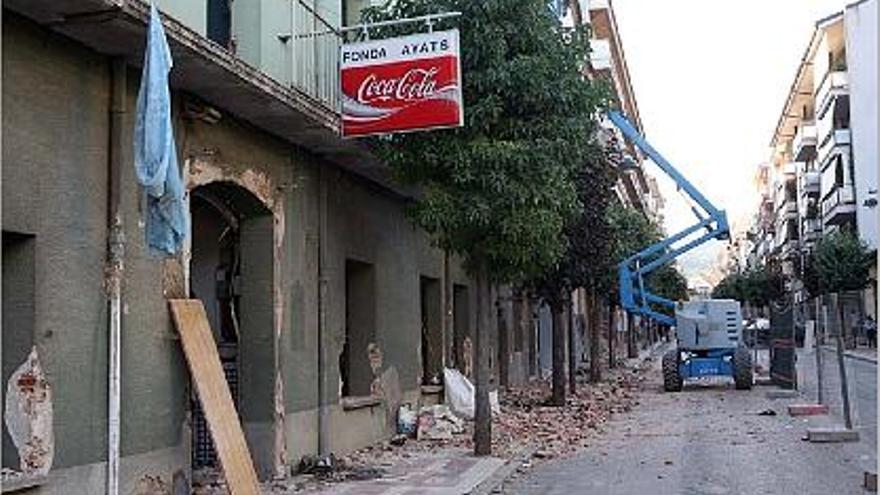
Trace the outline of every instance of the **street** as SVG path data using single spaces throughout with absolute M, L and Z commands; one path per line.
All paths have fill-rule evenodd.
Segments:
M 711 384 L 687 386 L 682 393 L 662 393 L 659 368 L 655 367 L 640 398 L 640 405 L 631 413 L 617 417 L 587 450 L 575 456 L 546 463 L 507 485 L 503 493 L 545 495 L 578 493 L 627 494 L 651 493 L 658 494 L 848 494 L 863 493 L 861 488 L 863 452 L 856 444 L 811 444 L 801 440 L 807 425 L 806 420 L 788 417 L 785 406 L 800 399 L 772 400 L 765 397 L 769 387 L 756 387 L 749 391 L 736 391 L 731 385 Z M 769 409 L 777 414 L 768 416 L 757 414 Z

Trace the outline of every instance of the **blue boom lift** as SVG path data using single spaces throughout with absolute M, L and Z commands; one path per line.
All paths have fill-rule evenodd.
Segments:
M 621 262 L 619 266 L 619 285 L 621 306 L 628 312 L 676 328 L 676 348 L 667 352 L 663 357 L 664 388 L 668 391 L 681 391 L 684 379 L 705 376 L 732 376 L 737 389 L 749 389 L 753 383 L 751 356 L 742 341 L 742 319 L 739 301 L 714 299 L 676 302 L 649 292 L 643 279 L 646 275 L 694 248 L 712 239 L 728 240 L 730 236 L 726 214 L 711 203 L 657 151 L 651 146 L 630 122 L 618 110 L 610 110 L 607 116 L 627 139 L 637 147 L 674 181 L 679 189 L 693 201 L 691 208 L 697 218 L 696 223 L 664 240 L 648 247 Z M 675 318 L 654 309 L 655 305 L 675 311 Z

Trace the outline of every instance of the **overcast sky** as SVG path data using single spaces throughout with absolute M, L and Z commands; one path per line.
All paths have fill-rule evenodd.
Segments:
M 612 0 L 642 121 L 648 141 L 676 167 L 718 207 L 727 210 L 730 221 L 753 212 L 756 200 L 751 180 L 757 164 L 768 159 L 770 139 L 801 58 L 809 41 L 815 21 L 843 8 L 844 0 Z M 667 203 L 665 213 L 667 230 L 673 233 L 693 223 L 694 218 L 668 179 L 652 164 L 647 164 L 648 171 L 657 176 Z M 680 265 L 691 280 L 713 262 L 722 242 L 714 241 L 680 259 Z

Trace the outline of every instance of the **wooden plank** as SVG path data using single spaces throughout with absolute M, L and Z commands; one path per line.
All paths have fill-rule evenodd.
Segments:
M 260 493 L 259 484 L 237 412 L 223 372 L 216 345 L 201 301 L 193 299 L 173 299 L 169 301 L 175 324 L 180 335 L 183 348 L 201 405 L 205 415 L 230 492 L 234 495 L 256 495 Z

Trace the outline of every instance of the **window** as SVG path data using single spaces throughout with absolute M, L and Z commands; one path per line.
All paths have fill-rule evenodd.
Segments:
M 785 195 L 786 201 L 795 202 L 797 198 L 797 190 L 796 179 L 792 178 L 787 180 L 785 184 Z
M 34 344 L 35 318 L 35 265 L 34 236 L 24 234 L 2 231 L 2 326 L 3 330 L 2 361 L 2 405 L 6 400 L 6 385 L 14 371 L 26 360 Z M 2 428 L 2 467 L 19 470 L 20 466 L 17 450 L 12 442 L 4 424 Z
M 348 259 L 345 264 L 345 339 L 339 365 L 343 397 L 371 395 L 371 387 L 373 376 L 368 354 L 369 345 L 375 342 L 375 278 L 373 265 Z
M 834 157 L 835 169 L 835 186 L 839 187 L 843 186 L 844 182 L 844 170 L 842 156 L 838 154 Z
M 207 37 L 218 44 L 233 52 L 231 33 L 231 0 L 207 0 Z

